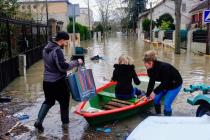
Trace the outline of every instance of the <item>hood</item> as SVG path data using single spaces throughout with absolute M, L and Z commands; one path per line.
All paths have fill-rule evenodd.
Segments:
M 45 48 L 44 49 L 46 53 L 49 53 L 57 47 L 59 47 L 59 45 L 57 43 L 53 42 L 49 42 Z
M 135 66 L 133 65 L 117 64 L 115 64 L 114 67 L 115 69 L 125 71 L 123 70 L 128 71 L 135 69 Z

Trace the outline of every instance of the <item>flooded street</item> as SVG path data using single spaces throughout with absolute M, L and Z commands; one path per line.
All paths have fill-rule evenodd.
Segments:
M 5 104 L 11 112 L 21 111 L 29 115 L 29 120 L 22 122 L 32 130 L 24 134 L 10 136 L 15 139 L 39 139 L 41 140 L 50 139 L 81 140 L 79 139 L 92 140 L 106 139 L 108 140 L 113 139 L 113 140 L 117 139 L 121 140 L 141 122 L 144 118 L 153 113 L 153 110 L 129 118 L 125 120 L 116 122 L 111 124 L 107 124 L 107 127 L 110 127 L 112 131 L 108 134 L 96 131 L 96 129 L 88 126 L 87 122 L 81 117 L 73 113 L 75 106 L 78 103 L 73 101 L 70 103 L 71 107 L 70 123 L 68 132 L 64 132 L 61 127 L 60 114 L 60 110 L 58 104 L 51 108 L 44 122 L 45 131 L 43 134 L 39 135 L 35 133 L 33 125 L 38 113 L 40 107 L 44 99 L 42 86 L 43 72 L 43 61 L 41 60 L 32 66 L 27 72 L 26 77 L 19 77 L 12 82 L 3 92 L 6 95 L 12 96 L 13 100 L 11 103 Z M 210 84 L 210 69 L 209 65 L 210 61 L 210 56 L 193 54 L 183 49 L 180 55 L 175 55 L 173 48 L 151 47 L 134 37 L 123 36 L 119 33 L 118 33 L 104 40 L 100 40 L 94 39 L 90 41 L 81 42 L 81 47 L 87 48 L 88 52 L 85 56 L 85 66 L 92 69 L 96 85 L 98 87 L 108 82 L 111 78 L 113 70 L 113 65 L 117 62 L 117 58 L 123 53 L 133 57 L 135 61 L 136 71 L 139 72 L 145 72 L 142 59 L 144 52 L 150 49 L 155 49 L 158 54 L 158 59 L 164 61 L 168 62 L 176 67 L 180 72 L 184 82 L 183 87 L 193 84 L 203 83 Z M 190 105 L 185 101 L 192 95 L 181 92 L 177 98 L 173 105 L 173 116 L 195 116 L 196 107 Z M 104 58 L 98 61 L 93 61 L 89 59 L 96 54 Z M 67 53 L 66 57 L 70 57 Z

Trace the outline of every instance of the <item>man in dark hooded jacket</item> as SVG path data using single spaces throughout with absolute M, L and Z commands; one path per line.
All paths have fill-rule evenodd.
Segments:
M 44 69 L 43 89 L 44 91 L 45 96 L 45 100 L 42 105 L 40 109 L 38 114 L 38 118 L 35 123 L 34 126 L 40 131 L 38 132 L 43 132 L 44 130 L 42 124 L 45 117 L 50 108 L 54 105 L 56 100 L 59 102 L 60 106 L 61 120 L 64 128 L 68 128 L 69 120 L 69 106 L 70 96 L 67 85 L 66 80 L 67 71 L 73 68 L 78 66 L 83 63 L 81 59 L 75 60 L 68 63 L 65 61 L 63 53 L 61 49 L 63 48 L 66 43 L 67 40 L 69 40 L 69 36 L 68 33 L 64 32 L 58 32 L 54 42 L 49 42 L 46 46 L 43 51 Z

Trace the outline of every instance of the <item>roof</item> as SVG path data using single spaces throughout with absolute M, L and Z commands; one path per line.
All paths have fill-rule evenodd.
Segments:
M 139 18 L 140 18 L 149 14 L 150 13 L 150 9 L 146 9 L 145 11 L 139 14 Z M 158 4 L 153 7 L 152 6 L 152 10 L 161 5 L 164 3 L 165 3 L 166 0 L 162 0 L 162 1 L 158 3 Z
M 166 2 L 166 0 L 162 0 L 162 1 L 158 3 L 158 4 L 151 8 L 154 9 L 159 6 Z
M 22 1 L 18 2 L 23 4 L 26 3 L 24 4 L 35 3 L 44 3 L 47 1 L 45 0 L 31 1 L 26 1 L 20 0 Z M 68 4 L 72 4 L 67 0 L 47 0 L 48 3 L 52 3 L 61 2 L 66 2 Z
M 194 8 L 190 11 L 189 12 L 189 13 L 199 10 L 204 9 L 208 7 L 208 1 L 210 4 L 210 0 L 206 0 L 204 1 L 199 4 Z
M 149 9 L 147 10 L 146 10 L 143 12 L 139 14 L 139 18 L 144 17 L 142 16 L 146 16 L 150 13 Z

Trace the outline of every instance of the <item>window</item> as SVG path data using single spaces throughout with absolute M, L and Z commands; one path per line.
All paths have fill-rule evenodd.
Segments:
M 192 16 L 192 23 L 196 23 L 199 22 L 199 16 L 200 15 L 196 14 Z
M 186 3 L 182 3 L 182 12 L 186 12 Z
M 37 7 L 37 5 L 33 5 L 33 8 L 36 9 Z
M 31 5 L 28 5 L 27 8 L 30 9 L 31 9 Z

